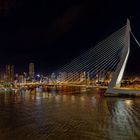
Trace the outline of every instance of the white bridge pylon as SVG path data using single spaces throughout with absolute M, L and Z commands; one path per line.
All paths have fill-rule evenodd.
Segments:
M 114 86 L 115 87 L 119 88 L 121 85 L 121 80 L 122 80 L 125 69 L 129 55 L 130 51 L 130 34 L 131 32 L 130 21 L 127 19 L 126 29 L 124 39 L 124 46 L 122 52 L 120 61 L 117 66 L 115 71 L 114 72 L 112 76 L 112 79 L 110 83 L 109 84 L 108 88 L 106 92 L 109 93 L 115 92 L 113 90 Z
M 97 78 L 102 77 L 99 79 L 103 79 L 104 82 L 107 79 L 105 78 L 109 76 L 108 72 L 111 73 L 112 77 L 110 82 L 106 91 L 106 94 L 111 93 L 129 93 L 127 92 L 136 93 L 140 93 L 139 91 L 132 91 L 134 90 L 125 91 L 120 88 L 122 79 L 123 77 L 126 66 L 130 51 L 130 35 L 131 33 L 133 37 L 138 45 L 140 46 L 139 42 L 137 40 L 131 31 L 130 22 L 128 18 L 127 20 L 127 24 L 112 34 L 84 53 L 79 56 L 69 63 L 61 68 L 56 72 L 58 79 L 57 78 L 57 83 L 63 83 L 86 84 L 85 79 L 88 81 L 96 81 Z M 111 78 L 107 78 L 109 79 L 108 82 Z

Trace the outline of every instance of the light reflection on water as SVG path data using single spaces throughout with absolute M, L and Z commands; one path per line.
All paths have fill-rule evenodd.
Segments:
M 64 93 L 48 92 L 39 91 L 35 92 L 25 91 L 21 91 L 20 93 L 14 94 L 6 93 L 8 94 L 0 94 L 0 140 L 64 140 L 126 140 L 140 140 L 140 134 L 139 132 L 140 128 L 140 98 L 122 98 L 104 97 L 101 91 L 93 89 L 95 90 L 82 92 L 79 94 L 74 94 L 73 91 Z

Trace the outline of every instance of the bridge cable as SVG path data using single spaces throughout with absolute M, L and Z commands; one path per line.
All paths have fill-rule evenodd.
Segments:
M 135 41 L 140 48 L 140 44 L 132 32 L 130 32 Z

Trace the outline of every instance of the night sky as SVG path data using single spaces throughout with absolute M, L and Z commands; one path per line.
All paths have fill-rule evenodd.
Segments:
M 1 0 L 0 3 L 0 65 L 10 64 L 14 64 L 17 72 L 22 71 L 28 71 L 28 62 L 35 62 L 35 67 L 37 72 L 50 72 L 55 70 L 67 63 L 74 58 L 90 48 L 100 41 L 126 24 L 127 16 L 131 22 L 132 32 L 134 33 L 138 40 L 140 40 L 140 10 L 139 6 L 140 4 L 136 1 L 128 1 L 123 0 L 119 1 L 109 0 L 69 0 L 41 0 L 37 1 L 33 0 Z M 136 44 L 132 41 L 133 48 L 132 52 L 134 52 L 130 58 L 132 58 L 129 63 L 128 70 L 134 70 L 139 73 L 140 69 L 139 63 L 140 61 L 140 48 L 136 47 Z

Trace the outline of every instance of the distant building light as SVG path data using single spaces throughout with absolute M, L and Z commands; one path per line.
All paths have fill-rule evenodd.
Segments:
M 40 77 L 40 74 L 35 75 L 38 77 Z

